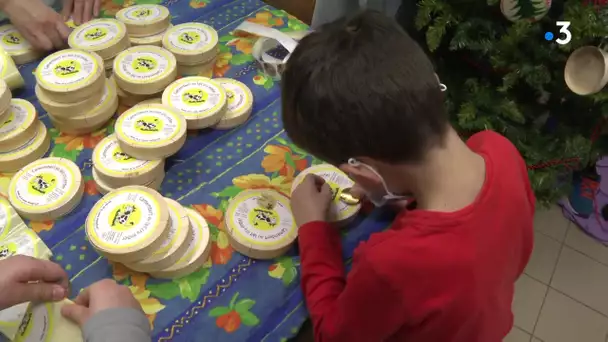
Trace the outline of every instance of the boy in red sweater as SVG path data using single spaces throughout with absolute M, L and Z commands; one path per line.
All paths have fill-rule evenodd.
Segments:
M 441 88 L 431 63 L 417 44 L 392 20 L 374 12 L 365 12 L 351 19 L 330 24 L 304 38 L 290 59 L 283 75 L 283 118 L 285 129 L 294 142 L 311 153 L 339 167 L 353 178 L 369 199 L 379 205 L 409 196 L 416 199 L 417 209 L 401 211 L 389 230 L 374 235 L 355 250 L 351 273 L 345 275 L 339 231 L 326 222 L 326 213 L 331 201 L 331 189 L 318 178 L 310 175 L 292 195 L 292 209 L 299 228 L 303 289 L 313 324 L 316 341 L 357 342 L 401 341 L 410 342 L 500 342 L 514 325 L 511 309 L 515 282 L 524 269 L 532 250 L 534 199 L 522 157 L 507 139 L 492 131 L 477 133 L 464 143 L 448 122 Z

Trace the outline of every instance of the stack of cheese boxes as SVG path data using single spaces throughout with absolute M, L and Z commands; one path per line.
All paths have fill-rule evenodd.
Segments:
M 162 39 L 162 46 L 174 54 L 178 65 L 178 73 L 185 76 L 190 75 L 198 75 L 212 69 L 219 51 L 218 45 L 219 41 L 217 32 L 210 26 L 200 23 L 194 23 L 190 22 L 174 26 L 167 30 Z
M 148 273 L 157 278 L 178 278 L 191 273 L 202 267 L 207 260 L 210 252 L 211 242 L 209 228 L 203 217 L 194 210 L 184 208 L 176 201 L 163 197 L 157 192 L 146 187 L 136 186 L 129 186 L 110 192 L 93 206 L 86 220 L 86 233 L 91 244 L 98 252 L 112 261 L 119 262 L 136 271 Z
M 71 33 L 68 39 L 68 44 L 72 49 L 88 51 L 96 53 L 103 61 L 102 65 L 105 71 L 106 76 L 111 75 L 114 58 L 122 51 L 130 47 L 130 43 L 126 26 L 120 21 L 113 19 L 95 19 L 75 28 Z
M 177 77 L 175 57 L 161 47 L 162 37 L 170 26 L 170 13 L 166 7 L 158 5 L 137 5 L 122 9 L 116 14 L 116 18 L 126 27 L 129 39 L 133 48 L 124 51 L 114 60 L 114 78 L 118 86 L 118 95 L 121 103 L 126 106 L 133 106 L 149 99 L 159 98 L 163 89 Z
M 41 105 L 47 112 L 54 126 L 64 133 L 78 135 L 94 132 L 104 126 L 114 114 L 118 106 L 115 85 L 106 79 L 104 72 L 103 61 L 99 55 L 94 52 L 72 49 L 66 49 L 52 54 L 42 60 L 35 72 L 37 83 L 35 91 Z
M 28 101 L 21 99 L 11 99 L 12 95 L 10 90 L 5 82 L 0 79 L 0 123 L 0 166 L 0 172 L 9 173 L 15 172 L 31 162 L 41 158 L 48 150 L 50 146 L 50 137 L 45 126 L 38 118 L 35 107 Z

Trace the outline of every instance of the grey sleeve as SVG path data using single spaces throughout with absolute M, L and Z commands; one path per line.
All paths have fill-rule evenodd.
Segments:
M 85 342 L 151 342 L 151 334 L 149 321 L 142 312 L 131 308 L 117 308 L 102 311 L 96 314 L 87 321 L 83 328 L 83 337 Z

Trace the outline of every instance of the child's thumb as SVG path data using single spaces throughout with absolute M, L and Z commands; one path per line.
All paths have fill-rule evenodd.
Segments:
M 61 314 L 66 318 L 70 320 L 75 323 L 81 327 L 83 326 L 89 318 L 90 314 L 89 312 L 89 308 L 82 306 L 74 304 L 70 304 L 62 307 L 61 310 Z

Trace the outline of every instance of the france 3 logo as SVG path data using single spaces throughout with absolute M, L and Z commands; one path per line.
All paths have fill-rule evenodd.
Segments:
M 563 45 L 567 44 L 572 40 L 572 35 L 569 29 L 571 22 L 569 21 L 556 21 L 556 25 L 559 29 L 557 37 L 555 40 L 556 44 Z M 554 41 L 555 36 L 552 32 L 548 31 L 544 35 L 545 40 L 550 41 Z

